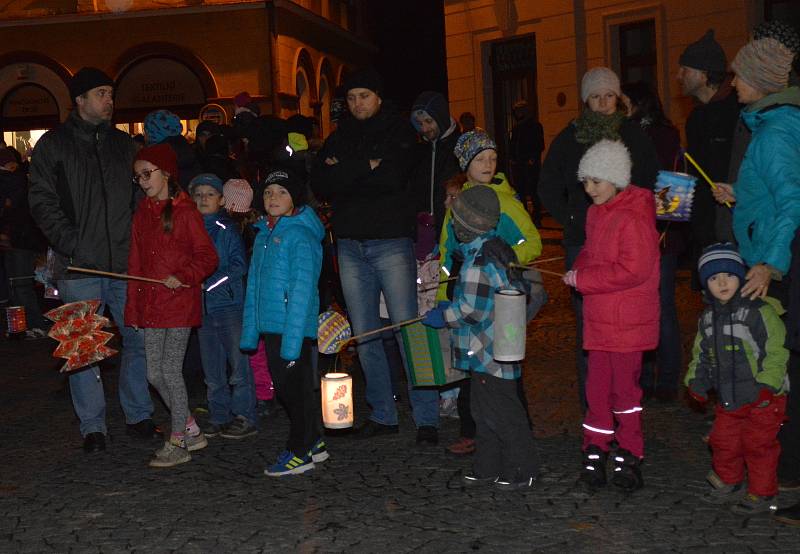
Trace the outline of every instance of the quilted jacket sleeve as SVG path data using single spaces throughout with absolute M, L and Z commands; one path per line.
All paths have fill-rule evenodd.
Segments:
M 192 261 L 175 271 L 175 276 L 184 284 L 195 286 L 201 285 L 205 279 L 215 271 L 219 261 L 214 245 L 205 229 L 202 217 L 196 209 L 176 211 L 176 219 L 181 211 L 183 222 L 176 222 L 176 227 L 181 224 L 186 226 L 191 241 Z
M 242 333 L 240 341 L 240 349 L 247 351 L 253 351 L 257 349 L 259 338 L 259 331 L 257 327 L 256 306 L 257 289 L 259 286 L 259 279 L 265 259 L 265 250 L 264 246 L 267 233 L 260 230 L 255 239 L 250 265 L 247 277 L 243 314 Z
M 758 171 L 772 194 L 776 213 L 771 227 L 772 236 L 762 262 L 774 267 L 783 273 L 788 271 L 790 263 L 791 242 L 800 223 L 800 141 L 791 133 L 784 129 L 776 129 L 769 141 L 763 140 L 754 145 L 755 151 L 747 154 L 758 161 Z
M 619 254 L 612 263 L 594 263 L 583 251 L 573 267 L 578 270 L 577 279 L 577 290 L 585 295 L 615 292 L 640 285 L 645 282 L 652 272 L 653 260 L 659 256 L 657 240 L 652 240 L 652 222 L 646 221 L 644 216 L 634 214 L 620 225 L 618 236 L 620 241 Z
M 308 313 L 311 308 L 314 295 L 314 290 L 318 285 L 321 260 L 321 245 L 308 233 L 298 233 L 291 244 L 291 251 L 299 253 L 290 259 L 290 273 L 286 319 L 281 344 L 280 354 L 281 358 L 287 361 L 297 360 L 300 354 Z

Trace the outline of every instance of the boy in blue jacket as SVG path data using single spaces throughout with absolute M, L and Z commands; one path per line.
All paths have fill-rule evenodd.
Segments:
M 286 447 L 274 464 L 265 470 L 266 475 L 274 477 L 304 473 L 329 456 L 318 431 L 320 400 L 315 394 L 315 377 L 312 365 L 312 348 L 317 335 L 319 302 L 318 283 L 321 269 L 324 228 L 313 209 L 306 205 L 307 192 L 305 182 L 290 171 L 276 170 L 265 179 L 264 206 L 268 216 L 255 224 L 257 230 L 248 278 L 241 345 L 243 350 L 256 350 L 259 336 L 263 334 L 270 369 L 278 398 L 286 409 L 290 419 L 290 432 Z
M 472 372 L 470 408 L 476 423 L 476 447 L 472 472 L 462 477 L 465 486 L 490 485 L 500 490 L 524 490 L 532 487 L 539 470 L 539 462 L 526 412 L 517 390 L 517 381 L 521 375 L 521 364 L 494 361 L 494 294 L 497 289 L 513 287 L 524 289 L 517 271 L 508 269 L 508 263 L 517 259 L 513 251 L 496 233 L 495 228 L 500 217 L 500 202 L 495 191 L 486 185 L 478 185 L 461 192 L 451 207 L 453 230 L 459 242 L 457 247 L 464 260 L 454 290 L 452 303 L 442 302 L 427 314 L 422 323 L 435 328 L 447 327 L 451 329 L 455 368 Z
M 202 429 L 206 437 L 220 436 L 231 439 L 240 439 L 257 434 L 256 400 L 254 381 L 247 356 L 239 349 L 242 327 L 242 317 L 244 297 L 244 278 L 247 268 L 245 249 L 237 227 L 224 210 L 223 182 L 216 174 L 204 173 L 194 177 L 190 183 L 189 191 L 204 219 L 205 227 L 215 246 L 219 260 L 218 270 L 203 282 L 203 322 L 198 331 L 201 359 L 206 382 L 209 413 L 209 424 Z

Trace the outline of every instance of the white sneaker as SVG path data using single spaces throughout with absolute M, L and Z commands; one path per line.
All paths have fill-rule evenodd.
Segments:
M 149 463 L 149 467 L 173 467 L 177 465 L 191 461 L 191 456 L 186 448 L 169 442 L 165 442 L 164 446 L 156 452 L 154 457 Z

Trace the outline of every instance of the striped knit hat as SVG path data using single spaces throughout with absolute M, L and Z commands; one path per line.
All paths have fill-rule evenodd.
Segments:
M 745 275 L 745 268 L 743 260 L 733 244 L 728 242 L 724 243 L 716 243 L 705 248 L 699 259 L 698 264 L 699 277 L 703 287 L 707 287 L 707 282 L 710 277 L 719 273 L 728 273 L 733 274 L 739 277 L 740 281 L 744 281 Z

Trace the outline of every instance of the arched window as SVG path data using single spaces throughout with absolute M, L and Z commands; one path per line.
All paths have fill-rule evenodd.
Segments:
M 301 115 L 308 116 L 313 116 L 313 109 L 311 105 L 311 93 L 306 73 L 303 68 L 298 68 L 296 76 L 296 93 L 298 100 L 298 110 Z

